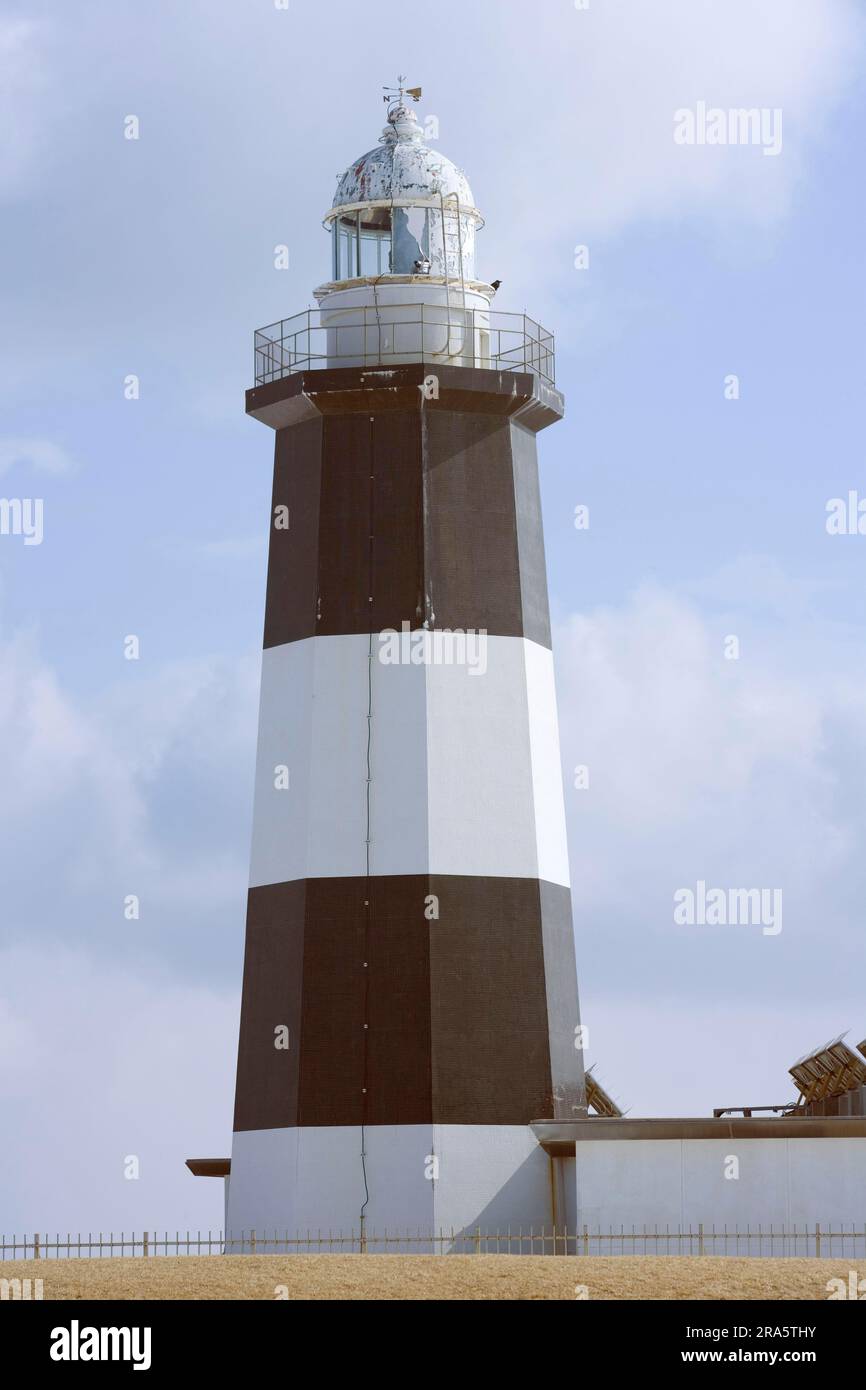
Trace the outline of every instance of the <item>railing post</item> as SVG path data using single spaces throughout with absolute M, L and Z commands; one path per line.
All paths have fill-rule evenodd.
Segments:
M 701 1221 L 698 1226 L 699 1248 L 699 1255 L 703 1256 L 705 1252 L 704 1247 L 704 1229 L 703 1224 Z
M 250 1233 L 250 1253 L 254 1255 L 256 1252 L 256 1232 L 254 1228 Z
M 149 1234 L 146 1229 L 143 1233 L 143 1240 L 142 1244 L 143 1252 L 143 1256 L 147 1259 L 149 1252 Z
M 40 1237 L 37 1232 L 34 1236 L 34 1259 L 40 1259 Z
M 821 1252 L 821 1235 L 820 1224 L 816 1223 L 815 1233 L 816 1251 L 816 1257 L 820 1258 Z

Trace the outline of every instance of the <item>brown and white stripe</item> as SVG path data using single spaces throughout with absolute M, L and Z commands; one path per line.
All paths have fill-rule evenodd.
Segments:
M 437 369 L 438 398 L 426 399 L 421 364 L 388 371 L 353 368 L 302 373 L 248 393 L 248 411 L 276 429 L 273 509 L 288 508 L 289 526 L 271 529 L 252 854 L 236 1099 L 232 1189 L 252 1190 L 240 1169 L 246 1160 L 261 1175 L 266 1136 L 292 1132 L 278 1141 L 281 1168 L 305 1163 L 298 1132 L 376 1127 L 424 1147 L 453 1127 L 472 1127 L 495 1147 L 497 1130 L 580 1113 L 584 1102 L 567 853 L 534 433 L 561 415 L 561 397 L 529 375 L 450 367 Z M 484 668 L 430 661 L 391 664 L 381 658 L 382 632 L 403 629 L 409 633 L 484 632 Z M 277 1026 L 288 1028 L 289 1050 L 273 1047 Z M 243 1216 L 272 1210 L 253 1201 Z

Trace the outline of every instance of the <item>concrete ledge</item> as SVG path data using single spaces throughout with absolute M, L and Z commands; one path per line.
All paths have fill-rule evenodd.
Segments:
M 563 394 L 529 373 L 449 366 L 434 362 L 421 362 L 393 367 L 352 367 L 304 370 L 246 391 L 246 413 L 274 429 L 283 429 L 322 415 L 392 410 L 469 411 L 515 417 L 522 426 L 535 433 L 561 418 L 564 412 Z M 427 400 L 420 389 L 429 374 L 438 379 L 439 398 Z
M 715 1118 L 667 1118 L 589 1117 L 585 1119 L 535 1121 L 531 1127 L 539 1142 L 549 1155 L 557 1157 L 574 1156 L 577 1143 L 599 1141 L 654 1140 L 790 1139 L 849 1138 L 866 1138 L 866 1117 L 820 1116 L 749 1118 L 735 1116 Z
M 186 1165 L 193 1175 L 211 1177 L 229 1177 L 231 1162 L 229 1158 L 213 1159 L 192 1159 L 186 1160 Z

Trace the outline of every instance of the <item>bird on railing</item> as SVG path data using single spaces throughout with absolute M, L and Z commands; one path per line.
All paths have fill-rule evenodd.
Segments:
M 498 279 L 491 282 L 491 286 L 494 291 L 498 291 L 499 288 L 502 282 Z

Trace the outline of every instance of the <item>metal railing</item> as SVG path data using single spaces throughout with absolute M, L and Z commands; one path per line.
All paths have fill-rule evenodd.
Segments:
M 480 1228 L 425 1233 L 396 1231 L 364 1234 L 358 1231 L 309 1231 L 294 1234 L 251 1230 L 225 1236 L 222 1232 L 161 1234 L 154 1232 L 66 1236 L 1 1237 L 0 1260 L 70 1258 L 148 1257 L 166 1255 L 376 1253 L 590 1255 L 656 1255 L 800 1257 L 866 1257 L 866 1224 L 859 1230 L 852 1224 L 747 1227 L 745 1231 L 699 1224 L 688 1227 L 635 1227 L 604 1231 L 586 1225 L 576 1231 L 563 1227 L 519 1228 L 491 1231 Z
M 466 307 L 415 303 L 307 310 L 257 330 L 254 336 L 254 379 L 257 387 L 302 370 L 355 365 L 386 366 L 414 362 L 477 367 L 533 374 L 552 386 L 555 381 L 555 348 L 554 335 L 526 315 Z

